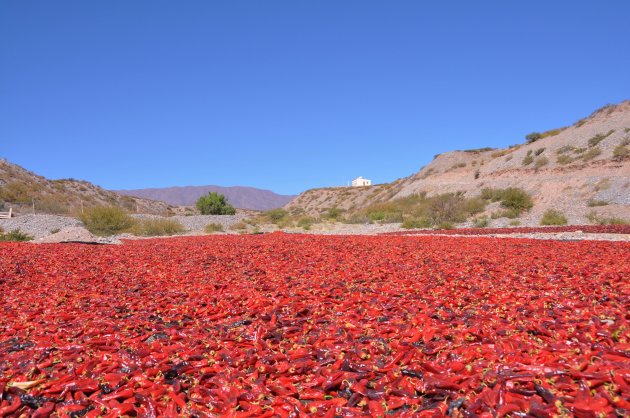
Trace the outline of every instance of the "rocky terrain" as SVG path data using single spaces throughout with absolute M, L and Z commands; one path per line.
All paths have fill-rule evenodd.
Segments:
M 232 206 L 240 209 L 263 210 L 267 210 L 282 207 L 296 196 L 290 195 L 280 195 L 268 190 L 240 186 L 226 187 L 210 185 L 206 186 L 195 186 L 139 189 L 133 190 L 116 190 L 118 194 L 162 201 L 177 206 L 193 206 L 199 197 L 209 192 L 216 192 L 224 195 Z
M 172 206 L 163 202 L 121 195 L 104 189 L 89 182 L 73 179 L 49 180 L 4 159 L 0 159 L 0 209 L 11 207 L 15 213 L 32 213 L 34 204 L 36 213 L 68 214 L 77 213 L 84 207 L 101 205 L 118 206 L 134 212 L 160 214 L 166 214 L 171 212 Z
M 535 206 L 518 220 L 522 225 L 537 225 L 544 211 L 550 208 L 562 211 L 573 225 L 588 223 L 587 214 L 594 211 L 601 216 L 612 216 L 630 219 L 630 100 L 616 105 L 609 105 L 570 126 L 534 135 L 530 142 L 503 149 L 478 149 L 449 152 L 436 156 L 432 162 L 415 174 L 391 183 L 359 188 L 342 187 L 308 190 L 285 206 L 286 210 L 318 216 L 330 208 L 337 208 L 352 212 L 376 202 L 385 202 L 414 194 L 425 193 L 429 196 L 449 192 L 463 192 L 467 196 L 477 196 L 483 188 L 500 188 L 515 187 L 524 188 L 533 198 Z M 493 227 L 508 224 L 506 219 L 493 220 Z M 496 209 L 490 204 L 487 214 Z

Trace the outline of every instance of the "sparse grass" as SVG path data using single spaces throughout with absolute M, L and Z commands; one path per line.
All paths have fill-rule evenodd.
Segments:
M 571 152 L 575 150 L 575 147 L 570 145 L 565 145 L 556 150 L 556 154 L 558 155 L 567 153 Z
M 449 171 L 452 170 L 460 168 L 462 168 L 466 167 L 467 164 L 464 162 L 459 162 L 461 163 L 456 163 L 452 165 L 449 169 Z
M 22 242 L 29 241 L 33 239 L 33 237 L 23 232 L 18 229 L 15 229 L 11 231 L 6 233 L 0 228 L 0 242 Z
M 626 225 L 630 224 L 628 220 L 614 216 L 612 217 L 605 217 L 601 215 L 594 211 L 590 211 L 586 216 L 590 223 L 601 225 Z
M 495 148 L 487 147 L 483 147 L 485 148 L 469 149 L 462 151 L 468 153 L 473 153 L 477 154 L 482 152 L 486 152 L 495 150 Z
M 136 220 L 128 230 L 132 234 L 138 236 L 168 236 L 182 234 L 185 230 L 182 224 L 176 220 L 159 218 L 148 218 L 144 219 Z
M 79 217 L 87 229 L 95 235 L 104 236 L 112 235 L 123 232 L 133 227 L 134 221 L 125 211 L 120 208 L 111 206 L 96 206 L 85 210 Z
M 541 225 L 567 225 L 568 221 L 565 215 L 561 212 L 555 209 L 548 209 L 543 215 L 540 222 Z
M 609 189 L 611 185 L 610 179 L 608 178 L 604 178 L 597 182 L 594 186 L 594 190 L 596 191 L 600 191 Z
M 587 202 L 587 206 L 590 207 L 592 207 L 605 206 L 609 204 L 608 202 L 603 200 L 589 199 Z
M 509 225 L 512 226 L 520 226 L 521 224 L 521 222 L 517 220 L 514 220 L 510 221 Z

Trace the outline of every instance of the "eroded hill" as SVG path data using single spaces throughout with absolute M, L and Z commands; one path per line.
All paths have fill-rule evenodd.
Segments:
M 368 187 L 352 188 L 347 187 L 315 189 L 304 192 L 284 207 L 288 210 L 317 216 L 332 208 L 337 208 L 350 212 L 359 210 L 377 202 L 386 202 L 412 195 L 425 193 L 429 196 L 452 192 L 461 192 L 470 197 L 477 195 L 485 188 L 497 188 L 518 187 L 527 191 L 534 199 L 534 206 L 523 218 L 523 223 L 535 223 L 546 209 L 553 208 L 566 214 L 571 223 L 585 223 L 587 215 L 594 211 L 603 216 L 618 216 L 630 218 L 630 100 L 616 105 L 606 106 L 571 126 L 529 136 L 528 142 L 503 149 L 484 148 L 475 150 L 455 151 L 437 155 L 432 162 L 415 174 L 391 183 Z
M 136 212 L 158 214 L 167 214 L 171 210 L 171 206 L 163 202 L 120 195 L 114 192 L 106 190 L 89 182 L 72 179 L 49 180 L 4 159 L 0 159 L 0 206 L 7 208 L 12 207 L 14 212 L 31 213 L 34 204 L 36 213 L 69 214 L 78 212 L 83 207 L 102 205 L 118 206 Z

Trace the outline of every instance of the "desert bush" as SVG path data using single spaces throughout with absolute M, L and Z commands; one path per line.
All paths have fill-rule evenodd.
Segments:
M 473 226 L 477 228 L 485 228 L 489 226 L 490 220 L 485 216 L 481 216 L 483 217 L 475 218 L 473 221 Z
M 203 215 L 232 215 L 236 213 L 235 208 L 227 202 L 227 200 L 224 195 L 214 192 L 209 192 L 209 193 L 200 197 L 196 202 L 196 206 Z
M 336 207 L 335 207 L 327 209 L 327 210 L 323 216 L 326 219 L 333 220 L 337 220 L 341 219 L 344 211 L 343 210 Z
M 585 161 L 589 161 L 595 158 L 601 154 L 602 152 L 600 148 L 598 147 L 593 147 L 595 148 L 590 148 L 588 151 L 583 154 L 581 158 Z
M 518 188 L 511 187 L 503 190 L 501 197 L 501 206 L 508 209 L 513 209 L 519 211 L 519 212 L 526 211 L 533 207 L 533 202 L 529 194 L 525 190 Z
M 559 155 L 556 160 L 557 163 L 563 165 L 569 164 L 574 161 L 574 159 L 568 155 L 562 154 L 563 155 Z
M 223 226 L 221 224 L 215 223 L 211 223 L 207 225 L 206 225 L 204 229 L 205 233 L 223 232 L 224 230 Z
M 527 155 L 523 158 L 522 163 L 523 164 L 521 165 L 526 166 L 532 163 L 534 160 L 533 156 L 529 155 Z
M 616 159 L 623 159 L 629 156 L 630 156 L 630 148 L 628 148 L 628 145 L 630 145 L 630 140 L 626 138 L 619 144 L 613 149 L 613 157 Z
M 600 142 L 612 134 L 616 130 L 612 129 L 614 130 L 610 130 L 605 134 L 598 134 L 594 136 L 588 140 L 588 145 L 589 147 L 593 147 L 597 146 Z
M 6 233 L 0 228 L 0 242 L 22 242 L 29 241 L 33 239 L 33 237 L 23 232 L 18 229 L 15 229 L 11 231 Z
M 509 225 L 512 226 L 520 226 L 521 224 L 521 222 L 517 220 L 514 220 L 510 221 Z
M 315 218 L 308 216 L 302 216 L 304 217 L 300 217 L 297 221 L 297 226 L 306 230 L 310 230 L 311 226 L 316 223 L 317 220 Z
M 288 213 L 286 210 L 279 208 L 275 209 L 273 209 L 265 212 L 264 215 L 271 223 L 277 224 L 288 217 Z
M 134 225 L 134 220 L 125 211 L 120 208 L 112 206 L 96 206 L 85 210 L 79 217 L 87 229 L 94 234 L 102 236 L 112 235 L 123 232 L 129 229 Z
M 557 210 L 553 209 L 548 209 L 543 215 L 540 222 L 541 225 L 567 225 L 568 221 L 565 215 L 561 212 Z
M 534 165 L 535 168 L 538 169 L 542 167 L 547 165 L 549 162 L 547 158 L 543 156 L 537 159 Z
M 180 222 L 172 219 L 154 218 L 148 218 L 146 219 L 136 220 L 133 225 L 129 229 L 130 233 L 137 236 L 167 236 L 180 234 L 186 231 Z
M 538 156 L 544 152 L 546 148 L 540 148 L 538 149 L 534 152 L 535 157 L 536 156 Z
M 241 221 L 242 222 L 238 222 L 231 225 L 229 227 L 230 230 L 236 230 L 240 231 L 245 230 L 247 229 L 247 225 L 246 223 Z

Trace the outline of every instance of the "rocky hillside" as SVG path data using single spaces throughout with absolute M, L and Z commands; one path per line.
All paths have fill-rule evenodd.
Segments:
M 415 174 L 392 183 L 360 188 L 340 188 L 314 189 L 303 193 L 286 205 L 286 209 L 316 215 L 334 207 L 350 211 L 363 208 L 372 203 L 388 201 L 413 194 L 426 193 L 430 195 L 462 191 L 468 196 L 478 195 L 482 189 L 487 187 L 496 188 L 521 187 L 532 195 L 535 205 L 525 218 L 523 223 L 535 223 L 546 209 L 553 208 L 564 212 L 572 223 L 584 223 L 586 214 L 594 210 L 603 215 L 630 218 L 630 100 L 616 105 L 608 105 L 570 126 L 542 133 L 529 135 L 527 143 L 516 145 L 503 149 L 480 149 L 449 152 L 436 156 L 432 162 Z
M 130 190 L 115 190 L 120 194 L 163 201 L 173 205 L 186 206 L 194 205 L 199 197 L 209 192 L 217 192 L 224 195 L 233 206 L 240 209 L 267 210 L 282 207 L 295 197 L 290 195 L 280 195 L 268 190 L 239 186 L 225 187 L 209 185 L 207 186 L 171 187 L 167 188 L 153 188 Z
M 121 195 L 104 189 L 86 181 L 71 179 L 50 180 L 36 174 L 6 160 L 0 158 L 0 210 L 3 205 L 6 210 L 10 207 L 17 213 L 32 213 L 33 199 L 36 213 L 69 214 L 75 213 L 80 210 L 81 206 L 87 207 L 99 205 L 112 205 L 122 207 L 135 212 L 158 214 L 166 214 L 171 211 L 171 207 L 167 203 Z

